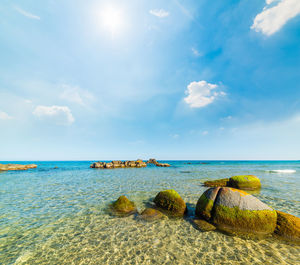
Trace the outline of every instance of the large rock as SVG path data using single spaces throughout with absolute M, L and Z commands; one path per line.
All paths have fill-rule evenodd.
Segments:
M 256 190 L 261 188 L 261 184 L 259 178 L 253 175 L 241 175 L 237 176 L 234 176 L 230 178 L 228 183 L 227 186 L 239 189 L 248 190 Z
M 300 243 L 300 218 L 297 217 L 277 210 L 277 225 L 274 233 L 286 239 L 291 241 L 295 241 L 296 243 Z
M 141 214 L 140 218 L 146 221 L 152 221 L 164 218 L 165 217 L 166 217 L 163 213 L 156 209 L 150 208 L 146 208 Z
M 173 216 L 180 217 L 184 215 L 186 211 L 186 205 L 182 198 L 180 196 L 175 190 L 172 189 L 159 192 L 155 198 L 154 201 L 157 207 L 161 208 L 163 210 L 169 215 Z
M 0 164 L 0 171 L 17 170 L 25 170 L 30 169 L 37 168 L 37 165 L 33 164 L 24 165 L 16 164 Z
M 112 209 L 115 214 L 120 215 L 125 215 L 125 216 L 133 214 L 137 212 L 136 206 L 135 206 L 134 202 L 130 201 L 127 197 L 123 195 L 124 196 L 120 196 L 117 201 L 114 202 L 111 206 Z
M 220 188 L 218 187 L 216 188 L 211 188 L 205 191 L 201 196 L 198 201 L 196 205 L 196 209 L 195 213 L 197 217 L 203 218 L 206 220 L 210 220 L 213 206 L 214 206 L 214 202 Z
M 219 179 L 215 180 L 209 181 L 204 182 L 204 186 L 213 187 L 231 187 L 239 189 L 248 190 L 257 190 L 261 188 L 261 184 L 259 178 L 253 175 L 240 175 L 238 176 L 234 176 L 230 178 Z
M 274 232 L 276 225 L 277 215 L 276 211 L 265 204 L 253 196 L 241 190 L 225 187 L 219 187 L 215 188 L 212 188 L 206 191 L 200 198 L 196 207 L 196 215 L 205 219 L 216 226 L 219 230 L 233 234 L 260 235 L 266 235 Z

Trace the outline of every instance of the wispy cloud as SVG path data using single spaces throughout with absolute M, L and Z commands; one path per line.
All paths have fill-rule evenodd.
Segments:
M 163 9 L 153 9 L 149 11 L 150 14 L 160 18 L 164 18 L 169 16 L 170 15 L 169 12 Z
M 188 89 L 184 92 L 188 95 L 184 99 L 185 102 L 192 108 L 201 108 L 206 106 L 214 102 L 218 97 L 227 95 L 222 91 L 215 91 L 218 87 L 219 86 L 215 84 L 211 84 L 203 80 L 202 81 L 196 82 L 195 81 L 190 83 L 187 88 Z
M 72 114 L 70 109 L 66 106 L 45 106 L 39 105 L 41 106 L 37 106 L 33 112 L 33 114 L 39 118 L 39 119 L 48 121 L 49 122 L 53 122 L 58 125 L 71 125 L 75 120 Z
M 0 120 L 8 120 L 13 118 L 5 112 L 1 111 L 0 112 Z
M 87 106 L 88 105 L 90 101 L 92 101 L 94 97 L 93 96 L 89 91 L 82 89 L 81 88 L 77 86 L 73 86 L 65 84 L 61 85 L 61 87 L 63 90 L 64 91 L 60 94 L 60 98 L 83 106 Z
M 33 19 L 39 20 L 41 19 L 40 16 L 35 15 L 29 12 L 24 10 L 17 6 L 14 6 L 14 9 L 19 13 L 28 18 Z
M 273 4 L 274 0 L 266 0 L 266 5 L 261 13 L 258 14 L 255 18 L 253 24 L 251 28 L 258 32 L 261 32 L 266 35 L 269 36 L 280 30 L 289 20 L 300 14 L 300 0 L 281 0 L 275 5 Z

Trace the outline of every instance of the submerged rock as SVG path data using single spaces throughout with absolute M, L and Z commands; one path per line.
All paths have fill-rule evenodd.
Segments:
M 130 201 L 127 197 L 123 195 L 124 196 L 120 196 L 117 201 L 114 202 L 111 206 L 112 209 L 115 214 L 120 215 L 125 215 L 125 216 L 136 213 L 137 211 L 136 207 L 134 203 L 135 202 Z
M 170 164 L 166 163 L 157 163 L 156 166 L 161 167 L 170 167 Z
M 209 181 L 205 181 L 204 183 L 204 186 L 211 187 L 226 187 L 229 180 L 229 178 L 226 178 L 222 179 Z
M 293 241 L 297 243 L 300 243 L 300 218 L 297 217 L 277 210 L 277 223 L 275 231 L 275 235 L 276 234 L 283 238 L 287 240 Z
M 155 198 L 154 201 L 157 207 L 161 208 L 163 210 L 168 214 L 172 216 L 180 217 L 184 215 L 186 211 L 186 205 L 182 198 L 180 196 L 175 190 L 172 189 L 159 192 Z
M 216 227 L 208 222 L 202 219 L 194 219 L 193 222 L 194 226 L 197 226 L 195 227 L 203 232 L 213 231 L 216 230 Z
M 37 165 L 33 164 L 26 165 L 14 164 L 0 164 L 0 171 L 17 170 L 25 170 L 30 169 L 37 168 Z
M 141 213 L 140 218 L 146 221 L 152 221 L 164 218 L 165 217 L 166 217 L 163 213 L 156 209 L 151 208 L 147 208 Z
M 202 195 L 198 201 L 196 208 L 196 215 L 203 218 L 214 225 L 220 230 L 232 234 L 257 235 L 266 235 L 274 232 L 276 225 L 277 215 L 276 211 L 265 204 L 253 196 L 243 191 L 237 189 L 225 187 L 218 187 L 216 188 L 211 188 Z
M 257 190 L 261 188 L 261 184 L 259 178 L 253 175 L 241 175 L 237 176 L 234 176 L 230 178 L 227 178 L 209 181 L 204 182 L 204 186 L 213 187 L 231 187 L 239 189 L 248 190 Z

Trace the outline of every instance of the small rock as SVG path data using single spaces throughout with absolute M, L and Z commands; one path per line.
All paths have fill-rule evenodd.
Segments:
M 212 231 L 216 230 L 216 227 L 213 225 L 202 219 L 195 219 L 194 218 L 193 223 L 196 227 L 198 229 L 204 232 Z
M 141 213 L 140 218 L 147 221 L 152 221 L 166 217 L 163 213 L 156 209 L 151 208 L 147 208 Z
M 185 213 L 187 209 L 185 203 L 178 193 L 175 190 L 171 189 L 172 190 L 167 190 L 159 192 L 155 198 L 153 202 L 157 205 L 156 206 L 163 210 L 169 215 L 176 217 L 182 217 Z
M 127 197 L 123 195 L 124 196 L 120 196 L 117 201 L 114 202 L 111 206 L 112 209 L 114 213 L 118 215 L 122 215 L 127 216 L 133 214 L 137 212 L 136 206 L 135 206 L 134 202 L 130 201 Z

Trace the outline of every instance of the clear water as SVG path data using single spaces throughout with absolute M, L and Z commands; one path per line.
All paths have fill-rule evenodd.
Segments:
M 181 220 L 165 220 L 148 223 L 137 220 L 134 216 L 119 218 L 108 215 L 106 209 L 108 204 L 124 194 L 136 203 L 141 212 L 159 191 L 170 188 L 176 189 L 186 202 L 192 213 L 199 196 L 207 189 L 201 185 L 204 180 L 222 178 L 240 174 L 253 174 L 259 176 L 263 186 L 261 192 L 255 196 L 277 209 L 300 217 L 300 162 L 270 162 L 266 161 L 254 162 L 206 161 L 210 164 L 201 164 L 197 161 L 166 161 L 173 166 L 168 168 L 151 167 L 135 169 L 121 169 L 105 170 L 89 168 L 91 161 L 77 162 L 30 162 L 38 164 L 38 168 L 26 171 L 13 171 L 0 173 L 0 264 L 263 264 L 300 264 L 300 247 L 284 242 L 272 237 L 260 240 L 249 240 L 228 236 L 218 232 L 210 232 L 204 233 L 197 230 L 190 223 L 191 216 Z M 270 173 L 269 170 L 295 169 L 295 173 Z

